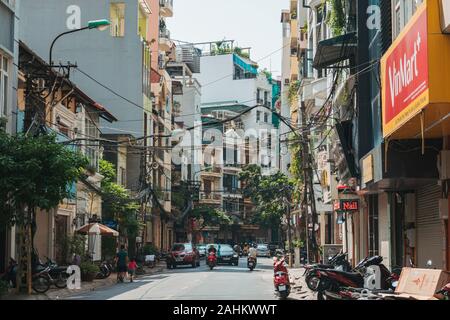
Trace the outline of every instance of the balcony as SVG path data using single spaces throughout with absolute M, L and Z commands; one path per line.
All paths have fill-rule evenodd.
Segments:
M 243 166 L 243 164 L 231 163 L 228 163 L 224 164 L 224 169 L 223 167 L 224 173 L 226 170 L 226 172 L 234 174 L 240 172 Z
M 201 177 L 208 177 L 221 178 L 222 176 L 222 171 L 220 167 L 216 166 L 214 166 L 214 167 L 206 169 L 200 173 Z
M 159 33 L 159 46 L 161 51 L 166 51 L 164 52 L 170 51 L 172 44 L 170 38 L 170 31 L 167 29 L 161 29 Z
M 206 192 L 202 191 L 201 193 L 200 191 L 200 196 L 199 200 L 200 204 L 221 204 L 222 200 L 222 194 L 219 192 Z
M 160 12 L 161 16 L 166 17 L 173 17 L 173 0 L 160 0 Z

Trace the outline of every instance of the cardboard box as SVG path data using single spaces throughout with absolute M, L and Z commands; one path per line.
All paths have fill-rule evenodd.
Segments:
M 438 300 L 434 293 L 450 282 L 450 273 L 442 270 L 432 269 L 428 269 L 408 268 L 406 267 L 402 269 L 398 285 L 395 291 L 398 297 L 415 299 L 418 300 Z

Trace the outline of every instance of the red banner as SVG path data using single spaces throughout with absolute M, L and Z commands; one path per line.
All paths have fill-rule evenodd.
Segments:
M 384 128 L 385 136 L 390 134 L 412 117 L 419 110 L 425 106 L 429 99 L 422 96 L 429 89 L 428 51 L 427 14 L 427 10 L 418 10 L 415 16 L 406 27 L 382 59 L 381 65 L 382 69 L 382 84 Z

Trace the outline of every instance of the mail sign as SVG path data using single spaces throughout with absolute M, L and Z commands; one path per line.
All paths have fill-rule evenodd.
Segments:
M 390 135 L 409 120 L 416 115 L 425 107 L 429 104 L 429 77 L 427 13 L 426 6 L 422 5 L 391 47 L 381 59 L 383 120 L 383 136 L 386 137 Z

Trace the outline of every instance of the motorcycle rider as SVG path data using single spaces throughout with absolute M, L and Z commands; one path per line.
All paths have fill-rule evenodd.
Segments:
M 255 262 L 255 266 L 257 262 L 257 245 L 255 244 L 253 244 L 252 248 L 251 246 L 248 252 L 248 258 L 253 258 Z
M 217 250 L 214 245 L 210 245 L 210 247 L 208 249 L 208 254 L 212 252 L 216 255 L 217 255 Z

